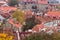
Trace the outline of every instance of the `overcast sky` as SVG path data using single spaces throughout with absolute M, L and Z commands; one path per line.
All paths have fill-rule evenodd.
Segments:
M 59 1 L 60 3 L 60 0 L 58 0 Z

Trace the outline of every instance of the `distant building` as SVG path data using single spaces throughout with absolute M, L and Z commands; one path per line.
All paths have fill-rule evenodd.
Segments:
M 7 4 L 5 3 L 9 0 L 0 0 L 0 6 L 3 4 Z
M 53 5 L 59 4 L 59 1 L 55 0 L 48 0 L 48 4 L 55 4 Z
M 59 1 L 59 5 L 60 4 L 60 0 L 56 0 Z

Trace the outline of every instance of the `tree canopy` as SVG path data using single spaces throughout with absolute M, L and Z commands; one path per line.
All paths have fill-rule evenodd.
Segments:
M 24 16 L 25 16 L 24 12 L 21 10 L 17 10 L 13 13 L 12 17 L 18 19 L 16 20 L 23 24 L 25 20 Z
M 8 2 L 9 6 L 13 6 L 18 5 L 19 1 L 17 0 L 9 0 L 9 4 Z
M 35 17 L 33 15 L 31 18 L 27 18 L 25 21 L 25 24 L 27 25 L 23 25 L 22 30 L 25 31 L 29 29 L 32 29 L 37 23 L 35 21 Z
M 26 36 L 24 40 L 60 40 L 60 33 L 56 32 L 58 33 L 55 32 L 51 34 L 52 35 L 45 33 L 47 32 L 42 32 L 38 33 L 35 33 L 34 35 L 34 33 L 27 37 Z

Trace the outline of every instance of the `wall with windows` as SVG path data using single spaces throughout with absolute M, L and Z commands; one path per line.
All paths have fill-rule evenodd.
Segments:
M 59 1 L 57 0 L 48 0 L 48 3 L 51 4 L 59 4 Z
M 57 27 L 60 22 L 60 20 L 53 20 L 53 21 L 45 23 L 44 26 L 45 27 Z

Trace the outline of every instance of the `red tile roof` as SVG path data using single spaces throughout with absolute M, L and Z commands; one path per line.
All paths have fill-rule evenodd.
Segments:
M 2 13 L 1 15 L 5 18 L 9 18 L 11 15 L 7 13 Z
M 25 14 L 28 15 L 32 15 L 32 11 L 30 10 L 25 10 Z
M 8 12 L 10 10 L 16 10 L 18 8 L 7 6 L 9 7 L 2 7 L 1 5 L 0 10 L 4 10 L 2 11 Z
M 30 18 L 32 15 L 32 11 L 30 10 L 25 10 L 24 13 L 25 11 L 25 16 L 26 18 Z
M 60 17 L 60 11 L 49 11 L 48 13 L 47 11 L 47 16 L 53 17 L 51 16 L 58 17 L 56 16 Z
M 44 27 L 44 25 L 42 24 L 36 24 L 38 25 L 34 26 L 35 27 L 31 29 L 34 31 L 37 31 L 38 33 L 39 29 L 45 28 Z
M 3 17 L 7 18 L 11 16 L 11 13 L 8 13 L 8 11 L 14 11 L 18 8 L 12 7 L 2 7 L 1 5 L 0 10 L 2 10 L 2 13 L 0 13 Z
M 48 22 L 52 20 L 51 18 L 46 16 L 45 18 L 45 16 L 43 17 L 37 16 L 39 17 L 35 16 L 36 19 L 41 21 L 43 23 Z
M 47 0 L 37 0 L 38 2 L 38 4 L 48 4 Z
M 44 23 L 51 21 L 52 19 L 48 17 L 44 17 L 46 16 L 42 17 L 38 16 L 39 17 L 35 16 L 36 19 L 41 21 L 43 23 L 39 24 L 38 24 L 31 29 L 34 31 L 39 32 L 39 27 L 40 29 L 44 28 Z
M 22 26 L 22 24 L 21 24 L 17 21 L 15 24 L 13 19 L 11 19 L 10 18 L 9 23 L 17 27 L 18 28 Z

